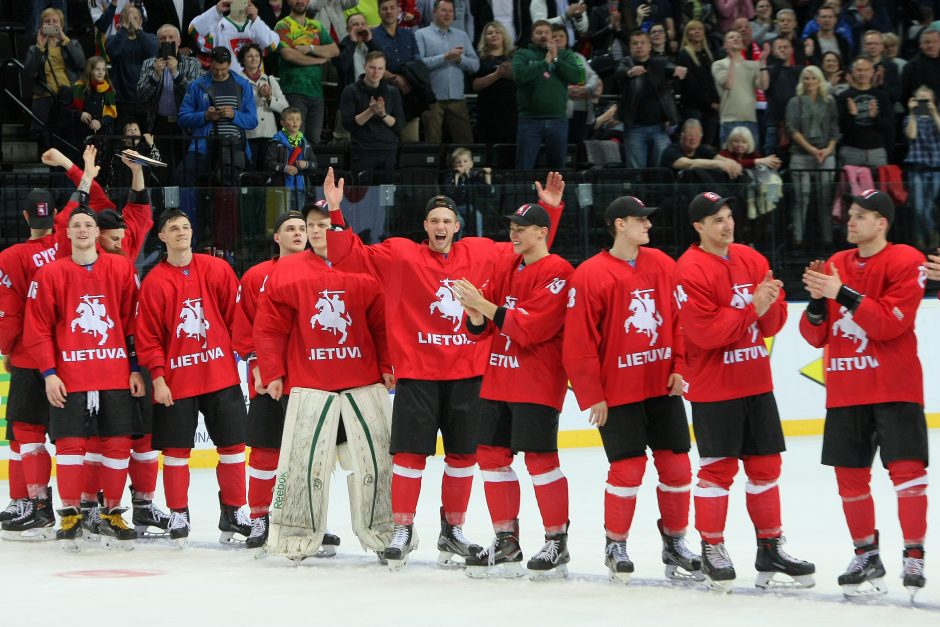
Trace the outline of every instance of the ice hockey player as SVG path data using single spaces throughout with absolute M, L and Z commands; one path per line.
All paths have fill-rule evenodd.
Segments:
M 684 342 L 680 333 L 674 299 L 676 262 L 659 250 L 645 245 L 650 242 L 651 217 L 658 208 L 648 207 L 637 197 L 625 196 L 615 199 L 605 210 L 605 220 L 614 241 L 612 247 L 583 262 L 575 271 L 568 292 L 564 339 L 564 365 L 581 410 L 590 410 L 590 422 L 598 427 L 610 465 L 605 493 L 606 562 L 612 580 L 628 583 L 634 567 L 626 548 L 646 463 L 646 449 L 650 447 L 659 477 L 657 496 L 661 518 L 657 523 L 663 544 L 662 556 L 668 578 L 702 580 L 700 558 L 687 547 L 684 537 L 688 524 L 691 485 L 690 440 L 683 398 Z
M 847 240 L 856 247 L 836 253 L 827 262 L 815 261 L 806 270 L 802 279 L 812 299 L 800 321 L 800 332 L 812 346 L 827 349 L 825 369 L 827 398 L 822 463 L 834 467 L 844 513 L 855 549 L 855 557 L 838 581 L 847 597 L 886 593 L 873 500 L 870 492 L 871 468 L 877 448 L 897 494 L 898 514 L 904 541 L 902 569 L 903 583 L 912 597 L 924 586 L 924 544 L 927 522 L 927 472 L 928 448 L 921 363 L 918 358 L 915 320 L 925 287 L 924 255 L 910 246 L 888 243 L 886 236 L 895 219 L 895 205 L 888 194 L 869 189 L 854 197 L 848 213 Z
M 691 402 L 693 425 L 700 461 L 697 484 L 693 492 L 695 503 L 695 525 L 702 538 L 702 570 L 711 588 L 730 593 L 737 573 L 723 541 L 730 489 L 741 459 L 748 479 L 745 487 L 747 508 L 757 536 L 756 585 L 762 588 L 786 585 L 804 587 L 813 586 L 814 564 L 795 559 L 782 550 L 783 539 L 778 482 L 785 443 L 774 394 L 766 339 L 775 336 L 785 324 L 787 309 L 781 282 L 773 278 L 767 259 L 749 247 L 734 243 L 734 221 L 728 200 L 710 191 L 696 195 L 689 207 L 689 218 L 700 239 L 678 259 L 675 297 L 686 348 L 687 399 Z M 776 572 L 792 577 L 792 581 L 774 581 Z

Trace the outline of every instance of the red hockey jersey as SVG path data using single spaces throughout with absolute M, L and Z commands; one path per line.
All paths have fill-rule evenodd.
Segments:
M 23 335 L 28 289 L 39 269 L 53 262 L 57 255 L 55 238 L 52 233 L 41 238 L 16 244 L 0 252 L 0 353 L 10 356 L 10 363 L 15 367 L 33 369 L 37 368 L 34 355 L 27 351 L 23 342 Z
M 482 375 L 489 355 L 488 346 L 480 346 L 465 332 L 463 311 L 450 288 L 455 280 L 466 279 L 481 289 L 493 275 L 496 262 L 502 257 L 516 257 L 510 242 L 495 242 L 487 238 L 465 237 L 453 243 L 447 255 L 435 252 L 425 243 L 420 244 L 404 238 L 390 238 L 377 245 L 364 245 L 351 230 L 328 232 L 328 249 L 333 250 L 335 240 L 345 240 L 336 248 L 351 246 L 353 250 L 347 263 L 358 257 L 363 266 L 370 269 L 384 291 L 387 315 L 389 349 L 396 378 L 426 380 L 458 380 Z M 549 237 L 549 245 L 556 231 L 563 206 L 553 207 L 543 205 L 552 221 Z M 344 224 L 341 212 L 330 212 L 334 224 Z
M 686 378 L 688 382 L 687 399 L 694 402 L 710 402 L 735 399 L 770 392 L 773 388 L 770 364 L 770 353 L 763 340 L 778 333 L 786 321 L 787 311 L 784 292 L 781 288 L 777 301 L 759 318 L 751 302 L 754 290 L 764 279 L 770 267 L 767 259 L 750 247 L 737 244 L 730 245 L 727 259 L 708 253 L 694 243 L 678 260 L 675 298 L 679 311 L 679 319 L 686 346 Z
M 256 359 L 252 356 L 255 352 L 253 337 L 253 327 L 259 300 L 264 290 L 268 277 L 274 268 L 277 257 L 260 263 L 248 269 L 242 277 L 240 284 L 233 328 L 233 348 L 241 358 L 247 360 L 249 368 L 249 379 L 248 384 L 249 398 L 254 398 L 257 394 L 254 384 L 254 379 L 251 373 L 252 369 L 258 366 Z
M 384 300 L 377 282 L 366 274 L 353 274 L 335 270 L 310 250 L 279 260 L 268 278 L 254 321 L 254 339 L 262 381 L 266 385 L 278 378 L 284 378 L 285 393 L 293 386 L 330 391 L 338 391 L 381 382 L 381 372 L 391 373 L 386 342 Z
M 164 261 L 153 267 L 141 286 L 136 343 L 140 363 L 148 369 L 154 378 L 163 376 L 175 399 L 189 398 L 239 384 L 240 380 L 232 347 L 231 331 L 234 320 L 238 290 L 238 281 L 231 267 L 223 260 L 205 254 L 193 254 L 191 263 L 185 267 L 175 267 Z
M 99 254 L 97 261 L 89 268 L 78 265 L 70 258 L 63 258 L 41 268 L 37 273 L 29 289 L 24 334 L 24 348 L 34 356 L 37 370 L 44 371 L 54 368 L 69 392 L 128 389 L 130 370 L 126 337 L 134 334 L 134 312 L 138 290 L 137 279 L 133 265 L 126 259 L 115 255 Z
M 559 367 L 562 353 L 562 335 L 568 281 L 573 271 L 571 264 L 553 253 L 527 266 L 521 266 L 523 259 L 518 255 L 501 259 L 497 264 L 493 279 L 484 291 L 487 299 L 507 309 L 502 327 L 498 329 L 491 322 L 478 341 L 488 350 L 480 397 L 492 400 L 546 405 L 561 411 L 567 387 L 567 381 L 563 368 Z
M 634 266 L 604 251 L 583 262 L 574 272 L 568 293 L 563 352 L 565 368 L 580 407 L 585 410 L 602 401 L 613 407 L 668 394 L 668 377 L 674 373 L 684 374 L 685 349 L 678 323 L 678 314 L 673 296 L 675 289 L 675 261 L 657 249 L 641 247 Z
M 923 298 L 926 279 L 923 254 L 911 247 L 889 243 L 885 249 L 868 258 L 859 257 L 857 248 L 838 252 L 826 262 L 826 267 L 835 264 L 844 285 L 865 296 L 853 314 L 830 298 L 827 302 L 827 319 L 818 326 L 811 325 L 804 314 L 800 321 L 800 332 L 811 345 L 818 348 L 828 347 L 825 357 L 825 378 L 827 393 L 827 408 L 890 402 L 911 402 L 923 405 L 923 374 L 917 351 L 915 320 L 919 305 Z

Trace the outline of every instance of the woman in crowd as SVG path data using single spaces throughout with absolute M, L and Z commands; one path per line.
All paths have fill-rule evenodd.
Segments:
M 771 0 L 758 0 L 755 4 L 755 13 L 754 18 L 750 22 L 752 30 L 752 40 L 761 45 L 768 40 L 774 31 L 774 9 Z
M 279 130 L 275 114 L 279 114 L 288 107 L 288 101 L 283 94 L 276 77 L 265 74 L 260 46 L 252 42 L 240 47 L 237 57 L 243 68 L 240 74 L 250 82 L 253 88 L 258 124 L 255 128 L 247 131 L 246 135 L 251 148 L 251 153 L 258 159 L 259 169 L 265 155 L 267 143 Z
M 826 53 L 822 56 L 821 63 L 821 68 L 828 86 L 828 91 L 834 98 L 851 87 L 847 81 L 841 57 L 837 54 L 831 51 Z
M 721 157 L 735 161 L 742 166 L 743 175 L 737 178 L 739 192 L 738 196 L 746 210 L 747 220 L 739 220 L 741 242 L 758 244 L 770 225 L 762 218 L 774 209 L 782 191 L 780 178 L 773 176 L 780 167 L 782 162 L 776 155 L 763 156 L 757 151 L 753 135 L 747 127 L 739 126 L 732 129 L 720 153 Z
M 786 127 L 791 139 L 789 168 L 798 192 L 791 207 L 791 221 L 793 244 L 799 248 L 804 242 L 804 225 L 811 198 L 811 193 L 815 190 L 816 213 L 820 232 L 820 242 L 828 248 L 832 243 L 831 210 L 835 163 L 834 152 L 839 133 L 838 115 L 835 100 L 830 91 L 830 85 L 817 66 L 807 66 L 801 73 L 795 96 L 788 103 L 786 113 Z
M 472 88 L 477 94 L 477 124 L 475 128 L 475 140 L 481 143 L 515 143 L 517 120 L 516 87 L 512 76 L 511 59 L 514 50 L 507 31 L 499 22 L 493 21 L 484 26 L 477 48 L 480 63 L 478 72 L 473 77 Z
M 904 132 L 910 146 L 905 161 L 910 182 L 914 213 L 914 241 L 917 248 L 924 249 L 926 245 L 935 250 L 940 244 L 934 216 L 935 207 L 940 193 L 940 153 L 937 149 L 940 144 L 940 121 L 934 92 L 928 87 L 921 85 L 907 103 L 909 112 L 904 125 Z
M 703 129 L 703 143 L 712 146 L 717 144 L 719 124 L 719 106 L 720 100 L 711 70 L 711 66 L 714 58 L 706 40 L 705 26 L 701 21 L 691 20 L 686 24 L 676 64 L 687 68 L 686 78 L 679 82 L 681 101 L 680 106 L 683 119 L 694 118 L 700 121 Z
M 655 24 L 650 27 L 649 31 L 652 48 L 651 56 L 657 56 L 668 57 L 674 59 L 675 57 L 668 39 L 667 30 L 663 24 Z
M 629 54 L 629 34 L 638 26 L 640 15 L 635 17 L 628 0 L 608 0 L 594 4 L 589 10 L 589 18 L 588 33 L 584 36 L 591 46 L 591 67 L 601 78 L 609 93 L 613 93 L 613 76 L 620 59 Z

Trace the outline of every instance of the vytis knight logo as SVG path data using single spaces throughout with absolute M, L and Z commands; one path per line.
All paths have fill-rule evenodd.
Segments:
M 105 295 L 87 295 L 81 296 L 81 301 L 75 310 L 78 316 L 71 321 L 71 331 L 75 332 L 76 326 L 80 327 L 83 334 L 89 334 L 95 337 L 101 337 L 97 346 L 102 346 L 108 341 L 108 330 L 114 327 L 114 322 L 107 314 L 105 305 L 100 301 Z
M 448 320 L 454 324 L 454 332 L 458 331 L 462 323 L 463 309 L 459 302 L 456 299 L 452 290 L 453 280 L 449 279 L 444 279 L 440 281 L 441 287 L 436 290 L 435 297 L 438 299 L 430 305 L 429 313 L 432 314 L 437 310 L 442 318 Z
M 637 289 L 632 292 L 633 298 L 628 307 L 632 315 L 627 318 L 624 323 L 625 333 L 630 333 L 630 327 L 635 328 L 637 332 L 647 335 L 650 339 L 650 346 L 654 346 L 658 340 L 658 328 L 663 324 L 663 318 L 657 310 L 655 299 L 650 294 L 656 291 L 652 289 L 642 290 Z
M 733 292 L 730 304 L 732 308 L 743 309 L 753 301 L 753 294 L 747 290 L 754 284 L 735 284 L 732 288 Z M 750 328 L 752 342 L 756 342 L 758 337 L 759 331 L 757 322 L 754 322 Z
M 176 336 L 178 339 L 183 332 L 188 339 L 202 340 L 202 348 L 207 348 L 207 333 L 210 328 L 210 322 L 204 318 L 204 311 L 200 298 L 194 299 L 186 299 L 179 316 L 182 321 L 176 328 Z
M 841 318 L 833 324 L 831 331 L 834 336 L 840 336 L 848 339 L 857 344 L 856 353 L 861 353 L 866 350 L 868 343 L 867 332 L 854 321 L 852 313 L 844 306 L 839 308 Z
M 310 318 L 311 329 L 317 330 L 317 324 L 322 330 L 330 332 L 335 335 L 340 335 L 339 344 L 344 344 L 348 336 L 347 328 L 353 324 L 351 318 L 346 311 L 346 305 L 340 297 L 345 291 L 336 291 L 324 290 L 319 293 L 320 297 L 315 306 L 319 312 Z

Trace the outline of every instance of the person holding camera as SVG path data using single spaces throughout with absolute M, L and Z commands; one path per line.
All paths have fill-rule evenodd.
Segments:
M 116 34 L 121 29 L 121 17 L 126 6 L 133 6 L 142 12 L 145 21 L 148 16 L 142 0 L 87 0 L 91 20 L 95 28 L 94 34 L 95 38 L 95 53 L 104 57 L 109 63 L 112 59 L 106 54 L 106 42 L 108 38 Z
M 334 61 L 339 75 L 339 80 L 338 84 L 340 93 L 348 85 L 355 82 L 364 72 L 366 55 L 373 51 L 380 50 L 367 23 L 365 15 L 358 13 L 353 13 L 347 17 L 347 35 L 339 42 L 340 54 Z
M 914 236 L 915 246 L 920 249 L 924 249 L 926 243 L 932 249 L 936 249 L 940 243 L 940 239 L 934 219 L 934 209 L 940 194 L 940 121 L 934 91 L 928 87 L 921 85 L 907 103 L 909 112 L 904 124 L 904 132 L 910 146 L 905 162 L 909 167 L 905 168 L 909 174 L 915 215 Z
M 158 49 L 157 36 L 142 31 L 143 17 L 141 10 L 133 5 L 127 4 L 120 15 L 120 29 L 113 35 L 109 36 L 106 42 L 107 53 L 111 59 L 111 75 L 116 96 L 117 106 L 122 116 L 132 116 L 140 120 L 146 115 L 146 108 L 137 100 L 137 87 L 143 64 L 146 59 L 156 56 Z

